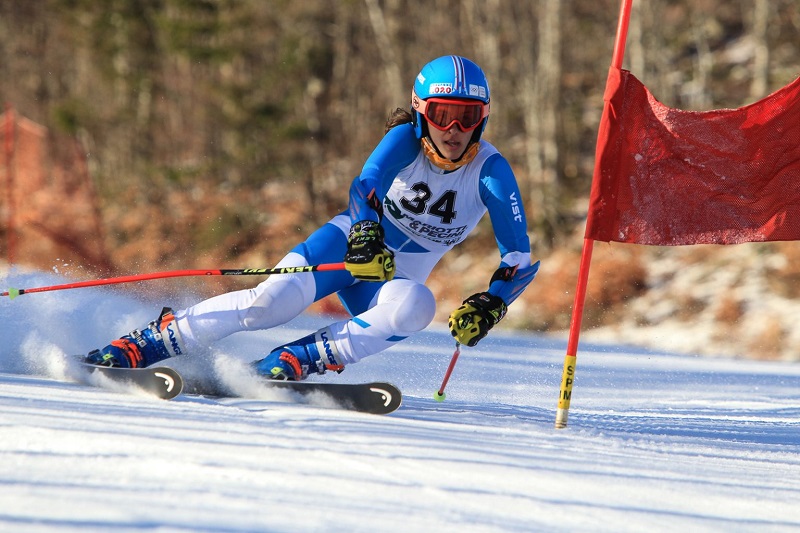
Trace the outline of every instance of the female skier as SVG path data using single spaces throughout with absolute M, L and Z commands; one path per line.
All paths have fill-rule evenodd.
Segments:
M 173 356 L 200 352 L 219 339 L 240 331 L 266 329 L 287 323 L 320 298 L 336 293 L 352 318 L 334 323 L 304 337 L 280 346 L 252 364 L 258 373 L 274 379 L 303 380 L 310 374 L 344 370 L 345 366 L 386 349 L 428 326 L 434 317 L 436 299 L 424 283 L 442 255 L 464 240 L 488 210 L 500 253 L 500 262 L 485 291 L 469 296 L 449 317 L 449 329 L 458 343 L 474 347 L 504 316 L 508 306 L 522 293 L 538 271 L 539 263 L 531 264 L 526 219 L 516 179 L 509 164 L 494 146 L 481 139 L 489 114 L 490 91 L 481 67 L 460 56 L 443 56 L 427 64 L 416 77 L 411 94 L 411 113 L 398 108 L 387 123 L 387 131 L 350 186 L 348 210 L 334 217 L 288 253 L 278 264 L 279 268 L 343 261 L 347 270 L 272 276 L 252 289 L 219 295 L 177 312 L 164 308 L 160 317 L 141 330 L 136 330 L 87 356 L 87 363 L 110 366 L 144 367 Z

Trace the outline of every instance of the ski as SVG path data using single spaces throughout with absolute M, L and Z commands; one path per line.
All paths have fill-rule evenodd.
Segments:
M 388 414 L 398 409 L 402 402 L 402 395 L 400 390 L 394 385 L 384 382 L 361 383 L 357 384 L 308 382 L 280 381 L 268 381 L 268 386 L 291 390 L 307 397 L 316 394 L 320 394 L 332 400 L 338 405 L 346 409 L 373 414 Z
M 297 393 L 310 402 L 317 398 L 330 400 L 336 406 L 344 409 L 373 414 L 388 414 L 398 409 L 402 402 L 402 392 L 395 386 L 387 382 L 349 383 L 337 383 L 278 381 L 264 379 L 260 383 L 269 388 L 276 388 Z M 127 384 L 142 390 L 159 398 L 167 400 L 174 398 L 183 392 L 218 398 L 229 397 L 245 397 L 230 392 L 194 386 L 184 392 L 184 381 L 178 372 L 168 367 L 150 367 L 130 369 L 126 368 L 98 366 L 79 362 L 79 367 L 90 375 L 98 375 L 117 383 Z M 95 381 L 93 385 L 103 385 Z
M 176 397 L 183 391 L 184 383 L 179 373 L 173 369 L 168 367 L 124 368 L 93 365 L 85 363 L 79 363 L 80 368 L 90 375 L 97 375 L 117 383 L 128 384 L 162 399 L 168 400 Z
M 276 388 L 297 393 L 310 403 L 316 398 L 332 401 L 338 408 L 372 414 L 390 414 L 399 408 L 402 402 L 402 393 L 396 386 L 385 382 L 375 382 L 351 384 L 347 383 L 337 383 L 282 381 L 265 379 L 259 383 L 268 388 Z M 225 391 L 206 389 L 197 389 L 189 392 L 199 395 L 220 398 L 246 398 L 245 396 Z

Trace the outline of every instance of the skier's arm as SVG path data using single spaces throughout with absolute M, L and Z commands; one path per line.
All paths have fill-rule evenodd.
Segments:
M 402 124 L 389 130 L 365 162 L 361 172 L 352 182 L 349 195 L 349 215 L 353 224 L 360 221 L 367 220 L 379 222 L 382 216 L 382 199 L 399 171 L 410 164 L 416 157 L 420 148 L 419 140 L 415 136 L 412 124 Z
M 508 307 L 524 290 L 533 279 L 538 271 L 539 263 L 531 264 L 530 253 L 530 242 L 527 236 L 527 223 L 518 185 L 508 162 L 499 154 L 487 160 L 483 167 L 480 188 L 481 197 L 488 210 L 501 256 L 500 265 L 491 278 L 488 290 L 468 297 L 459 308 L 451 313 L 449 323 L 451 333 L 459 343 L 474 347 L 505 315 Z
M 345 267 L 355 278 L 366 281 L 384 281 L 393 279 L 395 268 L 393 254 L 384 244 L 384 231 L 380 223 L 382 216 L 382 199 L 398 172 L 413 161 L 419 150 L 419 144 L 409 123 L 390 129 L 367 160 L 360 175 L 353 180 L 350 190 L 349 203 L 349 212 L 352 225 L 348 237 L 348 248 L 344 258 Z
M 498 155 L 488 160 L 484 166 L 480 186 L 481 197 L 487 207 L 502 261 L 492 278 L 487 292 L 502 299 L 509 306 L 524 290 L 533 279 L 539 267 L 539 263 L 531 264 L 530 243 L 527 233 L 527 220 L 519 188 L 511 168 L 506 159 Z

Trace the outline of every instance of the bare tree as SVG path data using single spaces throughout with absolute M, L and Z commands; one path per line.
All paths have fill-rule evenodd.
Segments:
M 538 34 L 537 53 L 523 69 L 523 96 L 524 122 L 527 135 L 526 164 L 531 183 L 529 203 L 531 207 L 534 224 L 548 242 L 555 238 L 561 193 L 559 189 L 558 168 L 559 153 L 558 144 L 559 89 L 561 81 L 561 21 L 562 3 L 558 0 L 540 0 L 538 12 Z
M 387 22 L 382 9 L 377 0 L 364 0 L 366 5 L 370 23 L 372 27 L 378 50 L 381 59 L 385 81 L 386 92 L 388 93 L 390 102 L 398 102 L 403 101 L 403 97 L 407 95 L 401 90 L 404 86 L 401 82 L 400 69 L 392 37 L 389 33 Z
M 754 47 L 753 78 L 750 87 L 750 97 L 754 100 L 764 97 L 768 91 L 769 83 L 769 76 L 770 50 L 767 40 L 769 21 L 772 14 L 771 9 L 772 0 L 755 0 L 755 4 L 753 9 L 752 26 L 752 35 Z

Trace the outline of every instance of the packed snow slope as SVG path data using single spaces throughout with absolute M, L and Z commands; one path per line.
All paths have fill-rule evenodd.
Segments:
M 464 348 L 441 404 L 432 400 L 454 351 L 451 337 L 441 325 L 326 379 L 346 381 L 389 380 L 405 391 L 402 408 L 388 416 L 360 414 L 280 397 L 217 400 L 187 395 L 168 402 L 125 391 L 90 386 L 72 380 L 68 354 L 83 353 L 151 320 L 165 302 L 144 302 L 110 288 L 30 294 L 0 301 L 0 531 L 328 532 L 663 531 L 800 531 L 800 365 L 669 355 L 616 346 L 580 345 L 568 428 L 553 429 L 565 348 L 562 340 L 498 331 L 475 348 Z M 240 369 L 278 343 L 293 339 L 325 323 L 325 318 L 306 316 L 273 331 L 237 334 L 216 345 L 210 354 L 171 361 L 189 380 L 212 379 L 247 382 Z M 0 288 L 25 288 L 64 282 L 62 278 L 44 273 L 12 273 L 0 279 Z

